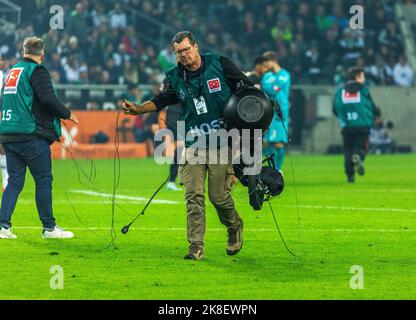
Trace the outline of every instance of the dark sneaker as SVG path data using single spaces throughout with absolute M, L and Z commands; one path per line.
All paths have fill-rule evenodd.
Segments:
M 354 154 L 352 158 L 356 170 L 359 175 L 362 176 L 365 174 L 365 170 L 363 164 L 363 163 L 359 155 L 358 154 Z
M 189 253 L 183 258 L 186 260 L 202 260 L 204 256 L 203 255 L 203 245 L 195 243 L 194 243 L 189 246 Z
M 234 255 L 238 253 L 241 249 L 243 244 L 243 235 L 242 237 L 243 229 L 243 222 L 240 218 L 240 222 L 237 228 L 228 228 L 228 232 L 227 251 L 226 249 L 227 255 Z
M 348 177 L 347 180 L 348 183 L 354 183 L 355 182 L 355 178 L 352 176 L 353 177 Z

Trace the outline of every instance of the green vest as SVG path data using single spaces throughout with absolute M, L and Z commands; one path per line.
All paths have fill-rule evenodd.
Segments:
M 370 128 L 373 124 L 373 104 L 367 87 L 364 87 L 359 91 L 352 93 L 347 92 L 343 86 L 337 90 L 334 103 L 334 108 L 342 128 Z
M 223 109 L 232 93 L 230 88 L 225 80 L 219 56 L 212 54 L 207 54 L 202 56 L 204 66 L 204 70 L 201 76 L 185 80 L 184 69 L 177 66 L 169 70 L 166 74 L 176 94 L 180 101 L 182 108 L 180 119 L 185 122 L 185 136 L 189 131 L 195 139 L 199 136 L 205 135 L 207 144 L 209 141 L 209 134 L 213 133 L 222 127 L 223 119 Z M 188 147 L 194 142 L 185 140 L 185 146 Z M 201 95 L 205 103 L 201 101 Z
M 13 66 L 7 75 L 5 83 L 2 90 L 3 101 L 2 99 L 0 126 L 0 134 L 35 134 L 37 125 L 32 111 L 33 103 L 33 90 L 30 84 L 30 79 L 33 72 L 39 65 L 34 62 L 21 61 Z M 54 119 L 54 127 L 57 134 L 61 137 L 61 125 L 59 119 Z

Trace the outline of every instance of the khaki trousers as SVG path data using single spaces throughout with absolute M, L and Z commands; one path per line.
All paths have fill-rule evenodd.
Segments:
M 240 218 L 234 207 L 234 202 L 230 194 L 232 182 L 231 177 L 234 173 L 231 158 L 231 152 L 227 145 L 219 149 L 197 150 L 190 148 L 186 148 L 183 159 L 179 168 L 179 177 L 184 187 L 187 213 L 187 240 L 192 243 L 204 244 L 204 238 L 206 226 L 205 211 L 205 183 L 206 177 L 208 174 L 208 196 L 210 201 L 214 206 L 222 224 L 228 228 L 237 226 L 240 220 Z M 210 164 L 210 159 L 220 159 L 220 162 Z M 195 157 L 206 163 L 195 163 Z

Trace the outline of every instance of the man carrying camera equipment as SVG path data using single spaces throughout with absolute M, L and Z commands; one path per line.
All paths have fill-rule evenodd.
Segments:
M 178 65 L 167 72 L 168 84 L 165 90 L 152 99 L 138 106 L 128 101 L 124 102 L 123 109 L 126 114 L 139 114 L 161 110 L 166 106 L 180 103 L 182 109 L 181 118 L 185 123 L 185 134 L 190 133 L 197 141 L 199 136 L 205 136 L 209 141 L 209 135 L 221 128 L 223 109 L 232 93 L 244 87 L 253 85 L 243 73 L 227 58 L 211 54 L 200 55 L 198 45 L 192 33 L 188 31 L 183 31 L 178 33 L 173 37 L 172 44 L 178 59 Z M 215 207 L 220 220 L 227 228 L 228 236 L 226 251 L 227 255 L 235 255 L 241 250 L 243 242 L 242 234 L 243 230 L 243 223 L 234 206 L 234 202 L 231 196 L 231 177 L 233 173 L 233 168 L 231 160 L 226 164 L 210 164 L 211 150 L 201 150 L 201 146 L 194 150 L 193 142 L 185 140 L 185 158 L 180 165 L 180 176 L 185 189 L 185 193 L 187 212 L 187 238 L 190 245 L 188 254 L 183 258 L 187 259 L 200 260 L 204 258 L 205 212 L 205 181 L 208 174 L 208 193 L 210 201 Z M 213 154 L 214 158 L 221 157 L 221 148 L 228 148 L 228 145 L 215 147 Z M 205 159 L 205 164 L 191 162 L 187 159 L 196 157 Z
M 349 80 L 345 86 L 339 88 L 336 93 L 333 107 L 333 111 L 336 117 L 338 117 L 342 130 L 344 150 L 344 158 L 345 172 L 347 176 L 347 183 L 355 183 L 355 172 L 357 171 L 358 175 L 364 175 L 365 172 L 363 163 L 368 149 L 369 133 L 374 122 L 374 118 L 379 112 L 372 99 L 368 88 L 364 85 L 365 81 L 365 77 L 364 70 L 359 67 L 351 67 L 348 72 L 348 76 Z

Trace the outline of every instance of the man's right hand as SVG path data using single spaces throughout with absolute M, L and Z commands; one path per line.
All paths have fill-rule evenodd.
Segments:
M 125 115 L 137 115 L 143 113 L 138 106 L 134 103 L 127 100 L 124 100 L 122 104 L 122 109 Z

